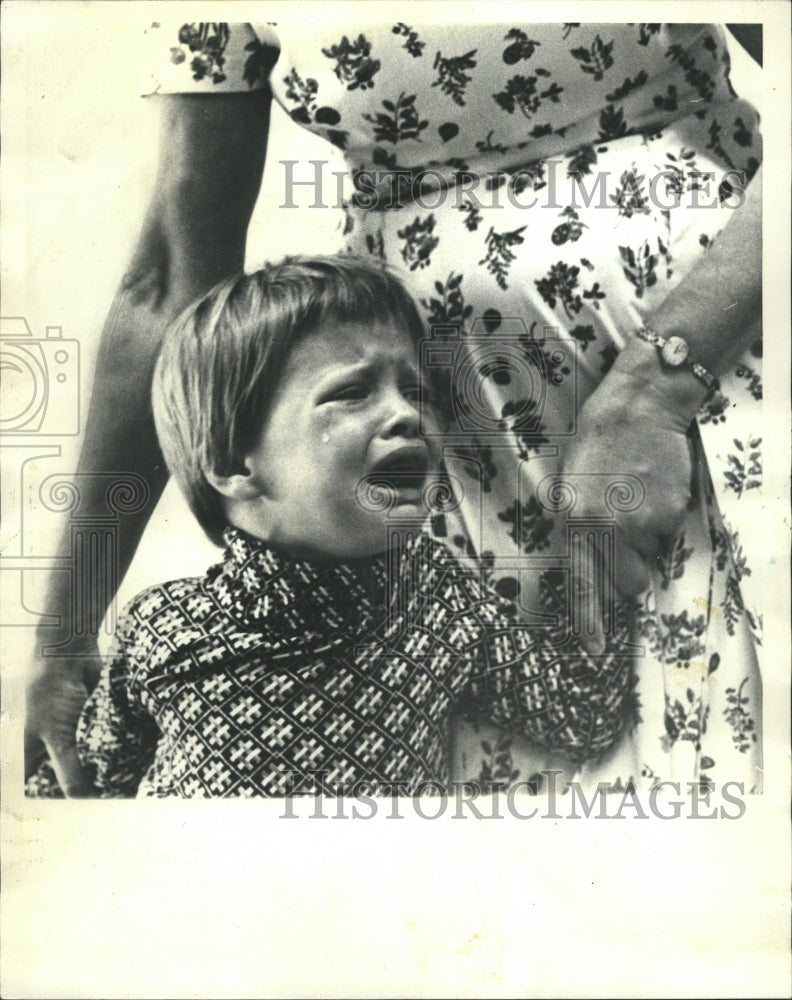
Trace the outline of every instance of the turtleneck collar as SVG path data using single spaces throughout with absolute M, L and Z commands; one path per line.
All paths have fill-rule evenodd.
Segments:
M 388 586 L 401 576 L 399 565 L 425 536 L 417 536 L 397 551 L 358 560 L 329 564 L 322 564 L 289 557 L 237 528 L 229 527 L 224 533 L 226 548 L 225 560 L 213 582 L 227 611 L 248 629 L 265 629 L 283 636 L 349 634 L 372 629 L 386 618 L 386 611 L 398 587 Z

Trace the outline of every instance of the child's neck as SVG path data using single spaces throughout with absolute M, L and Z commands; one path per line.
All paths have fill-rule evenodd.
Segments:
M 385 555 L 385 549 L 366 555 L 355 555 L 333 554 L 299 542 L 285 541 L 271 537 L 254 518 L 229 518 L 229 524 L 246 535 L 255 542 L 277 553 L 288 560 L 303 562 L 322 567 L 329 567 L 343 565 L 363 565 Z

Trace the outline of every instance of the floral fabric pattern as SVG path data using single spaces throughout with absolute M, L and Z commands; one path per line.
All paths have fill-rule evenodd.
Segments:
M 725 34 L 718 26 L 641 24 L 396 24 L 364 25 L 230 25 L 222 53 L 208 45 L 220 26 L 187 25 L 162 34 L 162 61 L 201 40 L 200 56 L 224 61 L 220 83 L 196 82 L 189 58 L 170 68 L 161 90 L 247 89 L 266 85 L 245 64 L 258 45 L 279 56 L 269 77 L 274 97 L 293 119 L 343 150 L 350 171 L 401 170 L 409 175 L 379 185 L 374 209 L 353 198 L 347 206 L 343 247 L 384 257 L 402 275 L 444 351 L 448 387 L 461 433 L 446 445 L 445 464 L 465 485 L 461 519 L 434 526 L 461 557 L 483 560 L 529 621 L 539 615 L 539 586 L 549 567 L 569 575 L 569 547 L 575 508 L 554 504 L 546 494 L 582 404 L 607 372 L 621 348 L 716 241 L 762 158 L 757 112 L 732 91 Z M 761 517 L 761 341 L 721 380 L 723 394 L 704 405 L 690 436 L 696 479 L 686 520 L 657 562 L 651 589 L 638 600 L 635 641 L 644 651 L 633 692 L 633 723 L 606 760 L 582 767 L 583 778 L 645 788 L 662 780 L 743 781 L 747 790 L 758 788 L 761 769 L 761 611 L 755 591 L 757 572 L 744 545 L 752 520 Z M 459 730 L 455 768 L 459 777 L 498 774 L 498 780 L 526 780 L 557 760 L 513 740 L 506 748 L 473 718 Z

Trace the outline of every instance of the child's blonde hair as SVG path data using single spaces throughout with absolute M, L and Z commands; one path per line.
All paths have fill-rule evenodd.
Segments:
M 250 275 L 236 273 L 182 313 L 166 331 L 153 377 L 152 402 L 157 433 L 165 460 L 201 526 L 213 541 L 222 545 L 222 533 L 227 523 L 221 498 L 206 478 L 207 471 L 223 477 L 244 471 L 244 457 L 256 441 L 291 348 L 329 322 L 401 322 L 416 344 L 426 333 L 414 302 L 396 276 L 375 259 L 342 255 L 290 257 Z

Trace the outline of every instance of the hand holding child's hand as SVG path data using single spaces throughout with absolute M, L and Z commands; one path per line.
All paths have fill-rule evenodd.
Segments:
M 649 587 L 651 566 L 683 518 L 690 496 L 692 466 L 686 418 L 645 397 L 636 400 L 634 384 L 624 383 L 617 373 L 592 394 L 580 413 L 578 433 L 565 454 L 562 471 L 576 492 L 575 517 L 602 517 L 616 525 L 616 542 L 610 565 L 601 566 L 606 556 L 589 544 L 578 565 L 582 567 L 574 586 L 583 628 L 582 643 L 591 654 L 603 651 L 605 642 L 598 565 L 622 595 L 636 595 Z M 607 497 L 608 479 L 614 484 L 628 476 L 635 493 L 622 503 L 613 503 L 614 496 Z

